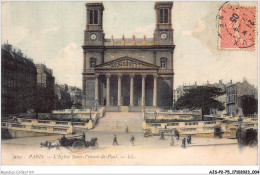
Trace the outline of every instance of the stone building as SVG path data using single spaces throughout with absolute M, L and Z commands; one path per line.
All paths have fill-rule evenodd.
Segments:
M 56 95 L 61 106 L 62 107 L 65 109 L 66 108 L 70 108 L 72 103 L 71 100 L 71 99 L 70 95 L 68 91 L 68 86 L 67 84 L 61 85 L 55 84 L 54 88 L 55 90 L 55 95 Z
M 173 42 L 172 13 L 173 2 L 155 2 L 156 23 L 153 38 L 146 38 L 146 35 L 142 38 L 136 38 L 133 34 L 132 38 L 125 38 L 124 34 L 121 38 L 115 38 L 107 39 L 103 30 L 103 14 L 104 8 L 103 3 L 86 3 L 87 17 L 87 23 L 84 38 L 83 53 L 84 57 L 83 66 L 83 107 L 91 107 L 97 101 L 98 105 L 107 106 L 117 106 L 119 111 L 122 106 L 125 108 L 140 108 L 140 106 L 153 107 L 168 107 L 172 106 L 173 98 L 172 94 L 173 90 L 174 75 L 173 62 L 174 58 L 173 55 L 175 46 Z
M 22 89 L 31 88 L 36 88 L 37 78 L 37 71 L 32 59 L 26 58 L 20 50 L 16 50 L 9 44 L 3 44 L 1 48 L 1 112 L 2 116 L 6 116 L 6 114 L 16 113 L 20 112 L 24 112 L 25 111 L 20 111 L 15 107 L 16 102 L 16 98 L 18 94 Z
M 42 64 L 36 64 L 37 72 L 37 84 L 38 86 L 42 86 L 48 89 L 48 90 L 54 94 L 54 90 L 55 78 L 53 77 L 53 73 L 52 69 L 47 68 L 46 65 Z
M 227 107 L 226 107 L 228 115 L 235 116 L 241 113 L 241 97 L 245 95 L 252 96 L 256 98 L 257 98 L 257 89 L 253 86 L 249 84 L 245 79 L 242 83 L 240 82 L 235 83 L 228 86 L 226 91 L 227 95 L 227 101 L 226 103 Z
M 82 90 L 75 86 L 70 86 L 69 85 L 68 92 L 70 95 L 72 104 L 74 105 L 78 108 L 82 107 Z

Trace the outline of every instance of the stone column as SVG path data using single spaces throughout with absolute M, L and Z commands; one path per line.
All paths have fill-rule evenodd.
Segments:
M 112 75 L 108 74 L 106 75 L 107 79 L 107 88 L 106 86 L 107 91 L 106 104 L 106 106 L 110 106 L 110 76 Z
M 159 76 L 155 75 L 154 76 L 154 82 L 153 95 L 153 106 L 157 106 L 157 77 Z
M 121 106 L 121 83 L 122 75 L 120 74 L 117 75 L 118 79 L 118 106 Z
M 141 106 L 145 106 L 145 79 L 146 75 L 142 75 L 142 93 Z
M 133 90 L 134 88 L 134 74 L 131 74 L 130 77 L 130 106 L 134 106 L 134 94 Z
M 99 93 L 98 86 L 99 85 L 98 82 L 99 80 L 98 79 L 99 75 L 97 74 L 94 76 L 96 77 L 95 82 L 95 102 L 96 100 L 98 105 L 99 103 L 99 96 L 98 91 Z

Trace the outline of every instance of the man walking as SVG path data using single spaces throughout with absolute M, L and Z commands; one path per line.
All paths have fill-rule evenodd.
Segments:
M 114 135 L 113 144 L 114 146 L 114 144 L 118 145 L 117 137 L 118 136 Z
M 187 139 L 187 143 L 190 144 L 191 144 L 191 135 L 189 135 Z
M 185 137 L 182 141 L 182 147 L 185 148 L 186 148 L 186 139 Z
M 134 145 L 135 137 L 132 135 L 130 139 L 130 141 L 134 147 Z

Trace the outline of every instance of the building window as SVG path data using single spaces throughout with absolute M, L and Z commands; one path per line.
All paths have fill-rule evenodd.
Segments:
M 96 64 L 96 58 L 90 58 L 90 68 L 95 68 Z
M 90 10 L 90 24 L 98 24 L 98 10 Z
M 167 58 L 161 58 L 161 68 L 162 68 L 166 69 L 167 65 Z
M 169 21 L 169 13 L 168 15 L 169 10 L 167 9 L 160 9 L 159 18 L 159 23 L 168 23 Z

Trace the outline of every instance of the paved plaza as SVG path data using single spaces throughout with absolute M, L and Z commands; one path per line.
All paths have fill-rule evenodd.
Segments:
M 94 129 L 85 132 L 86 140 L 89 140 L 93 137 L 97 137 L 99 146 L 98 148 L 87 148 L 79 152 L 75 152 L 69 148 L 60 147 L 59 149 L 54 148 L 50 149 L 44 147 L 40 147 L 40 143 L 49 140 L 47 141 L 57 142 L 57 139 L 61 137 L 61 135 L 55 135 L 39 137 L 32 137 L 2 140 L 2 158 L 6 163 L 10 162 L 18 164 L 23 164 L 27 161 L 40 166 L 42 163 L 52 165 L 63 165 L 70 164 L 85 165 L 89 164 L 96 165 L 109 165 L 113 164 L 120 165 L 208 165 L 210 164 L 215 165 L 230 164 L 231 161 L 233 165 L 244 164 L 257 164 L 257 148 L 252 148 L 246 147 L 239 150 L 236 139 L 216 138 L 206 138 L 192 137 L 192 144 L 188 145 L 186 149 L 182 148 L 181 145 L 182 135 L 178 141 L 175 137 L 174 140 L 174 146 L 170 146 L 170 136 L 165 136 L 165 140 L 160 140 L 159 136 L 145 137 L 141 128 L 142 118 L 142 113 L 118 113 L 113 112 L 109 113 L 106 113 L 105 117 L 100 119 L 98 126 Z M 112 146 L 114 134 L 117 135 L 119 145 Z M 42 160 L 34 159 L 34 155 L 42 155 L 45 157 Z M 136 139 L 134 145 L 131 144 L 130 139 L 133 134 Z M 22 156 L 22 159 L 13 159 L 15 155 Z M 129 133 L 124 132 L 127 125 L 129 128 Z M 74 160 L 66 161 L 66 156 Z M 57 162 L 57 157 L 53 158 L 54 155 L 59 157 Z

